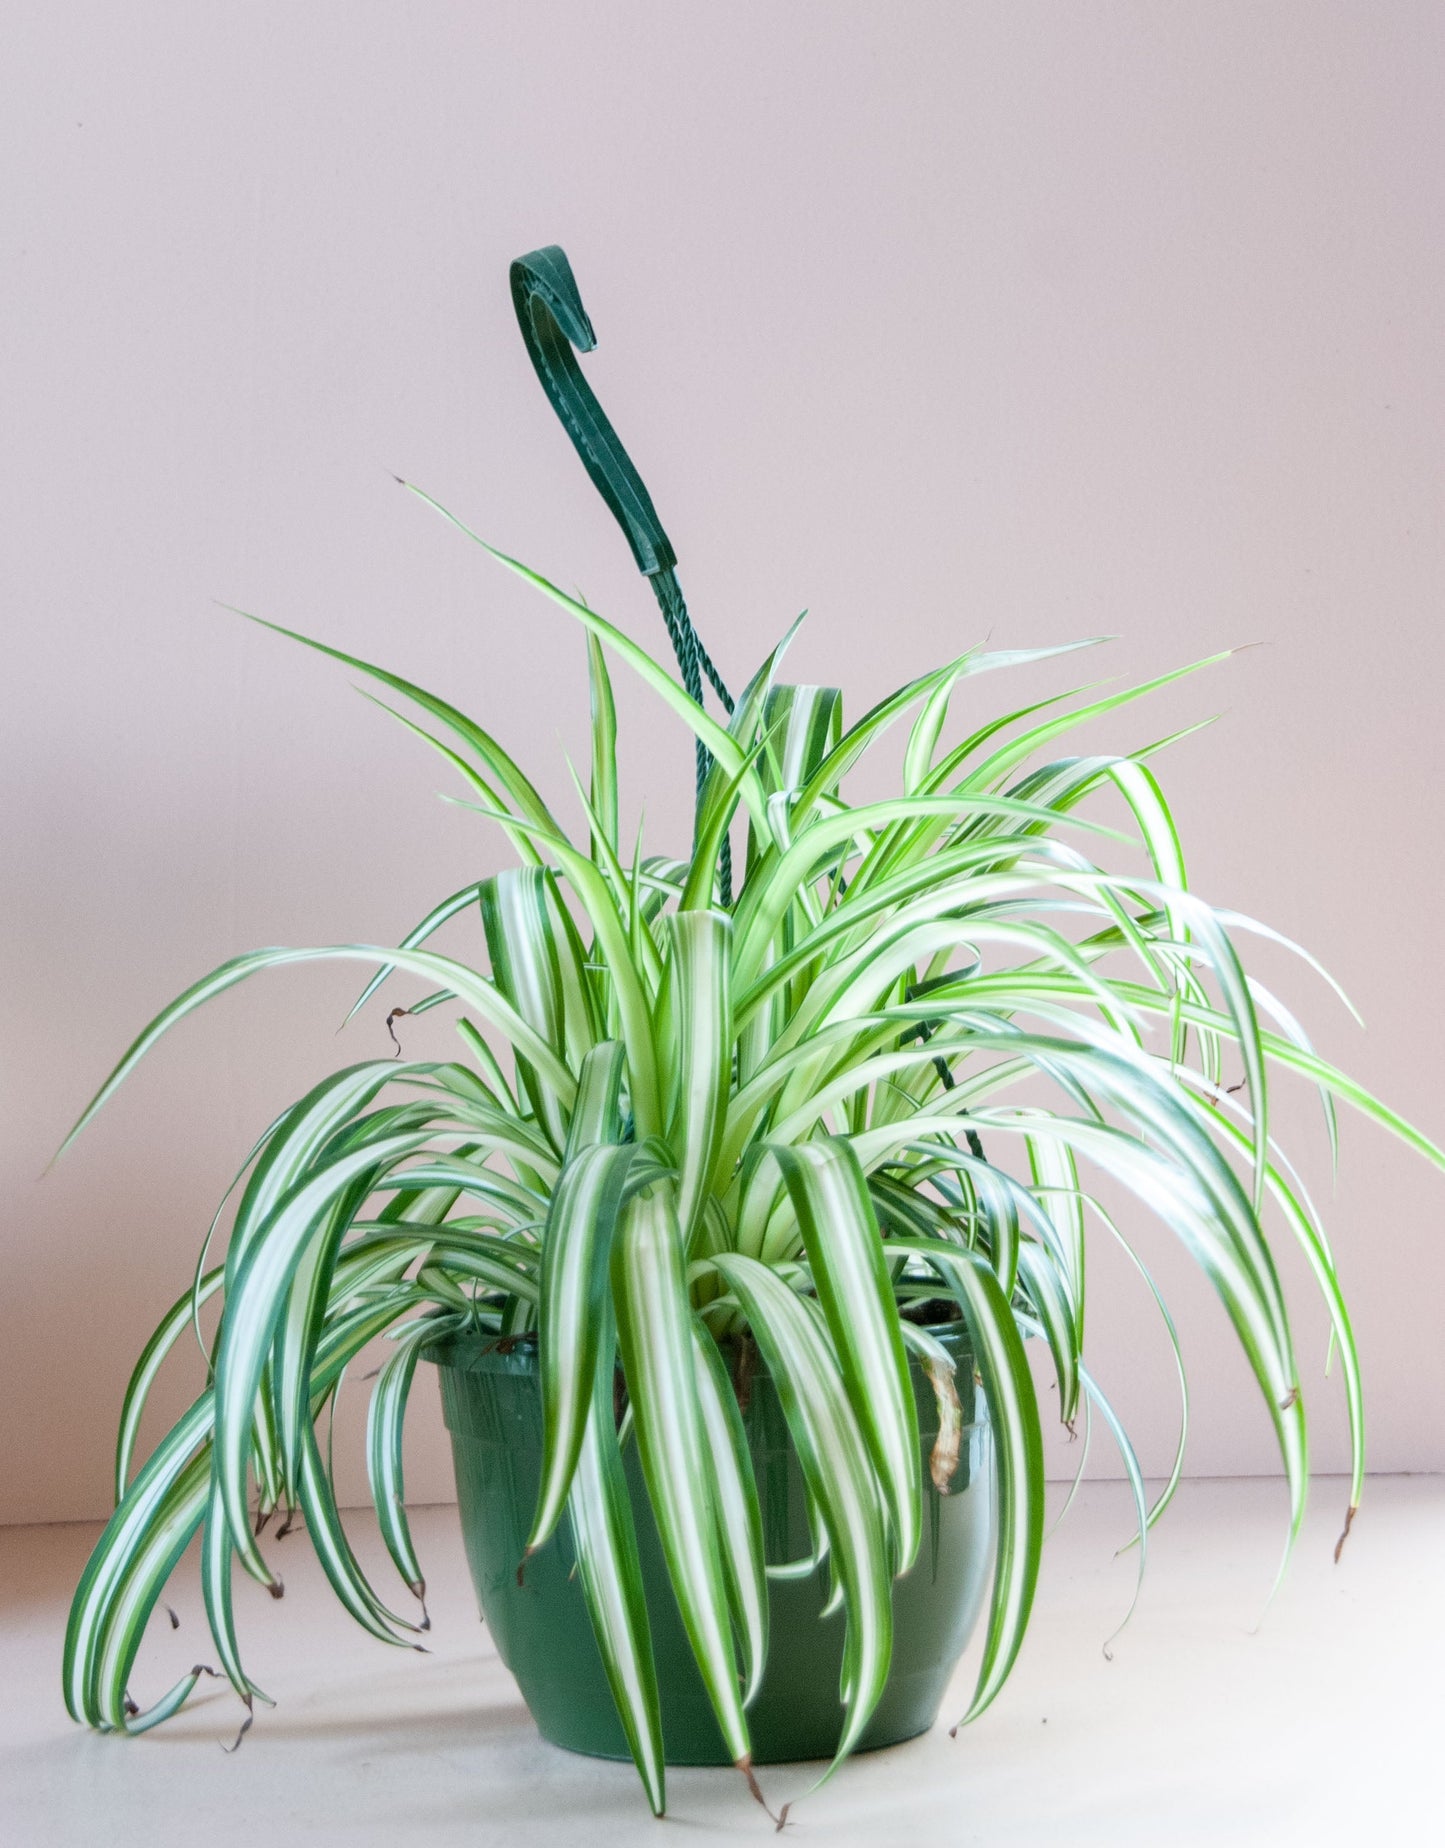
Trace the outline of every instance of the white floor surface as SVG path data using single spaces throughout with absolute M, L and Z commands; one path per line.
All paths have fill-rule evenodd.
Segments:
M 946 1844 L 948 1848 L 1184 1848 L 1189 1845 L 1349 1848 L 1445 1843 L 1445 1478 L 1376 1478 L 1339 1567 L 1331 1559 L 1346 1485 L 1317 1480 L 1302 1544 L 1283 1590 L 1264 1612 L 1283 1535 L 1283 1486 L 1270 1480 L 1188 1482 L 1153 1538 L 1141 1605 L 1106 1660 L 1101 1646 L 1129 1601 L 1134 1556 L 1113 1557 L 1131 1522 L 1122 1485 L 1088 1484 L 1048 1547 L 1034 1623 L 1011 1683 L 979 1723 L 856 1760 L 795 1808 L 787 1834 L 800 1844 Z M 238 1703 L 211 1683 L 168 1725 L 136 1741 L 87 1734 L 67 1720 L 58 1690 L 66 1601 L 97 1530 L 80 1526 L 0 1530 L 0 1839 L 10 1848 L 232 1848 L 309 1843 L 398 1848 L 766 1842 L 772 1827 L 731 1771 L 671 1772 L 667 1821 L 651 1821 L 631 1768 L 572 1756 L 542 1744 L 476 1616 L 452 1508 L 420 1510 L 414 1524 L 430 1584 L 431 1655 L 374 1644 L 338 1611 L 301 1536 L 281 1543 L 284 1601 L 237 1586 L 249 1670 L 278 1701 L 231 1757 Z M 174 1596 L 181 1627 L 153 1625 L 134 1683 L 144 1701 L 212 1652 L 193 1585 Z M 762 1778 L 771 1801 L 802 1797 L 815 1774 L 804 1767 L 770 1767 Z M 974 1644 L 950 1694 L 945 1721 L 965 1705 Z M 373 1558 L 357 1515 L 357 1550 Z

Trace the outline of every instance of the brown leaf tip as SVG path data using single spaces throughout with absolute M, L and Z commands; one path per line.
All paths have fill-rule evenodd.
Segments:
M 789 1805 L 785 1805 L 780 1814 L 775 1815 L 768 1804 L 754 1773 L 750 1754 L 745 1754 L 735 1761 L 735 1766 L 743 1775 L 753 1798 L 775 1824 L 775 1831 L 781 1831 L 786 1823 Z
M 228 1747 L 222 1745 L 221 1749 L 228 1755 L 234 1754 L 240 1747 L 244 1738 L 253 1725 L 254 1719 L 254 1714 L 248 1703 L 248 1712 L 239 1729 L 233 1744 Z

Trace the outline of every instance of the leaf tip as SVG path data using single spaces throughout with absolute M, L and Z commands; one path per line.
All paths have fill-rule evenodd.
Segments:
M 238 1751 L 244 1738 L 254 1724 L 254 1711 L 250 1697 L 245 1697 L 247 1712 L 234 1740 L 229 1747 L 222 1744 L 221 1748 L 228 1756 Z M 202 1669 L 197 1671 L 214 1674 L 214 1670 Z
M 742 1774 L 747 1784 L 749 1792 L 753 1798 L 775 1824 L 775 1832 L 780 1832 L 786 1823 L 789 1805 L 784 1805 L 780 1814 L 775 1814 L 768 1804 L 754 1772 L 750 1753 L 746 1753 L 734 1761 L 736 1767 Z

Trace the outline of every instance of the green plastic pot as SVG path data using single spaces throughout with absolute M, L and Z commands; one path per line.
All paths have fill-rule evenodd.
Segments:
M 547 1545 L 528 1561 L 521 1585 L 517 1575 L 541 1479 L 541 1400 L 535 1346 L 477 1335 L 452 1338 L 425 1351 L 439 1367 L 444 1411 L 453 1446 L 463 1536 L 481 1613 L 544 1738 L 568 1750 L 624 1760 L 629 1754 L 587 1613 L 566 1518 Z M 932 1386 L 916 1362 L 912 1365 L 925 1496 L 923 1536 L 917 1562 L 894 1586 L 894 1645 L 890 1677 L 858 1749 L 876 1749 L 918 1735 L 934 1725 L 949 1677 L 968 1640 L 984 1598 L 993 1542 L 994 1498 L 987 1414 L 963 1331 L 957 1324 L 933 1330 L 959 1359 L 955 1375 L 965 1425 L 947 1494 L 932 1485 L 930 1465 L 938 1423 Z M 822 1617 L 827 1597 L 827 1570 L 770 1580 L 770 1650 L 764 1680 L 748 1714 L 755 1763 L 828 1758 L 836 1751 L 844 1715 L 839 1693 L 844 1627 L 842 1611 Z M 627 1445 L 626 1470 L 641 1555 L 660 1694 L 666 1760 L 675 1766 L 730 1763 L 676 1608 L 633 1444 Z M 751 1379 L 743 1414 L 758 1483 L 768 1565 L 804 1560 L 810 1551 L 803 1479 L 772 1381 L 760 1367 Z

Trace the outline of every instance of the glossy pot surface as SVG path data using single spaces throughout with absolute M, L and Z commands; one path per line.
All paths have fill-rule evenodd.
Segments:
M 463 1535 L 481 1612 L 543 1736 L 566 1749 L 611 1758 L 629 1757 L 577 1577 L 567 1519 L 516 1579 L 540 1483 L 542 1424 L 536 1349 L 529 1338 L 510 1346 L 489 1335 L 454 1337 L 426 1351 L 439 1368 L 444 1411 L 453 1446 Z M 975 1624 L 986 1590 L 993 1543 L 994 1488 L 987 1414 L 962 1328 L 931 1329 L 959 1359 L 955 1375 L 965 1423 L 947 1494 L 933 1486 L 930 1467 L 938 1425 L 934 1391 L 921 1366 L 912 1365 L 924 1488 L 923 1536 L 917 1562 L 894 1586 L 894 1650 L 888 1683 L 858 1749 L 874 1749 L 915 1736 L 934 1724 L 948 1680 Z M 843 1711 L 839 1696 L 844 1630 L 842 1610 L 823 1618 L 828 1592 L 826 1569 L 770 1581 L 770 1646 L 763 1684 L 748 1713 L 755 1763 L 831 1757 L 840 1737 Z M 624 1452 L 644 1576 L 660 1693 L 666 1759 L 674 1765 L 729 1762 L 673 1598 L 633 1443 Z M 744 1418 L 759 1491 L 768 1564 L 806 1559 L 810 1536 L 803 1479 L 772 1380 L 759 1368 L 745 1387 Z

